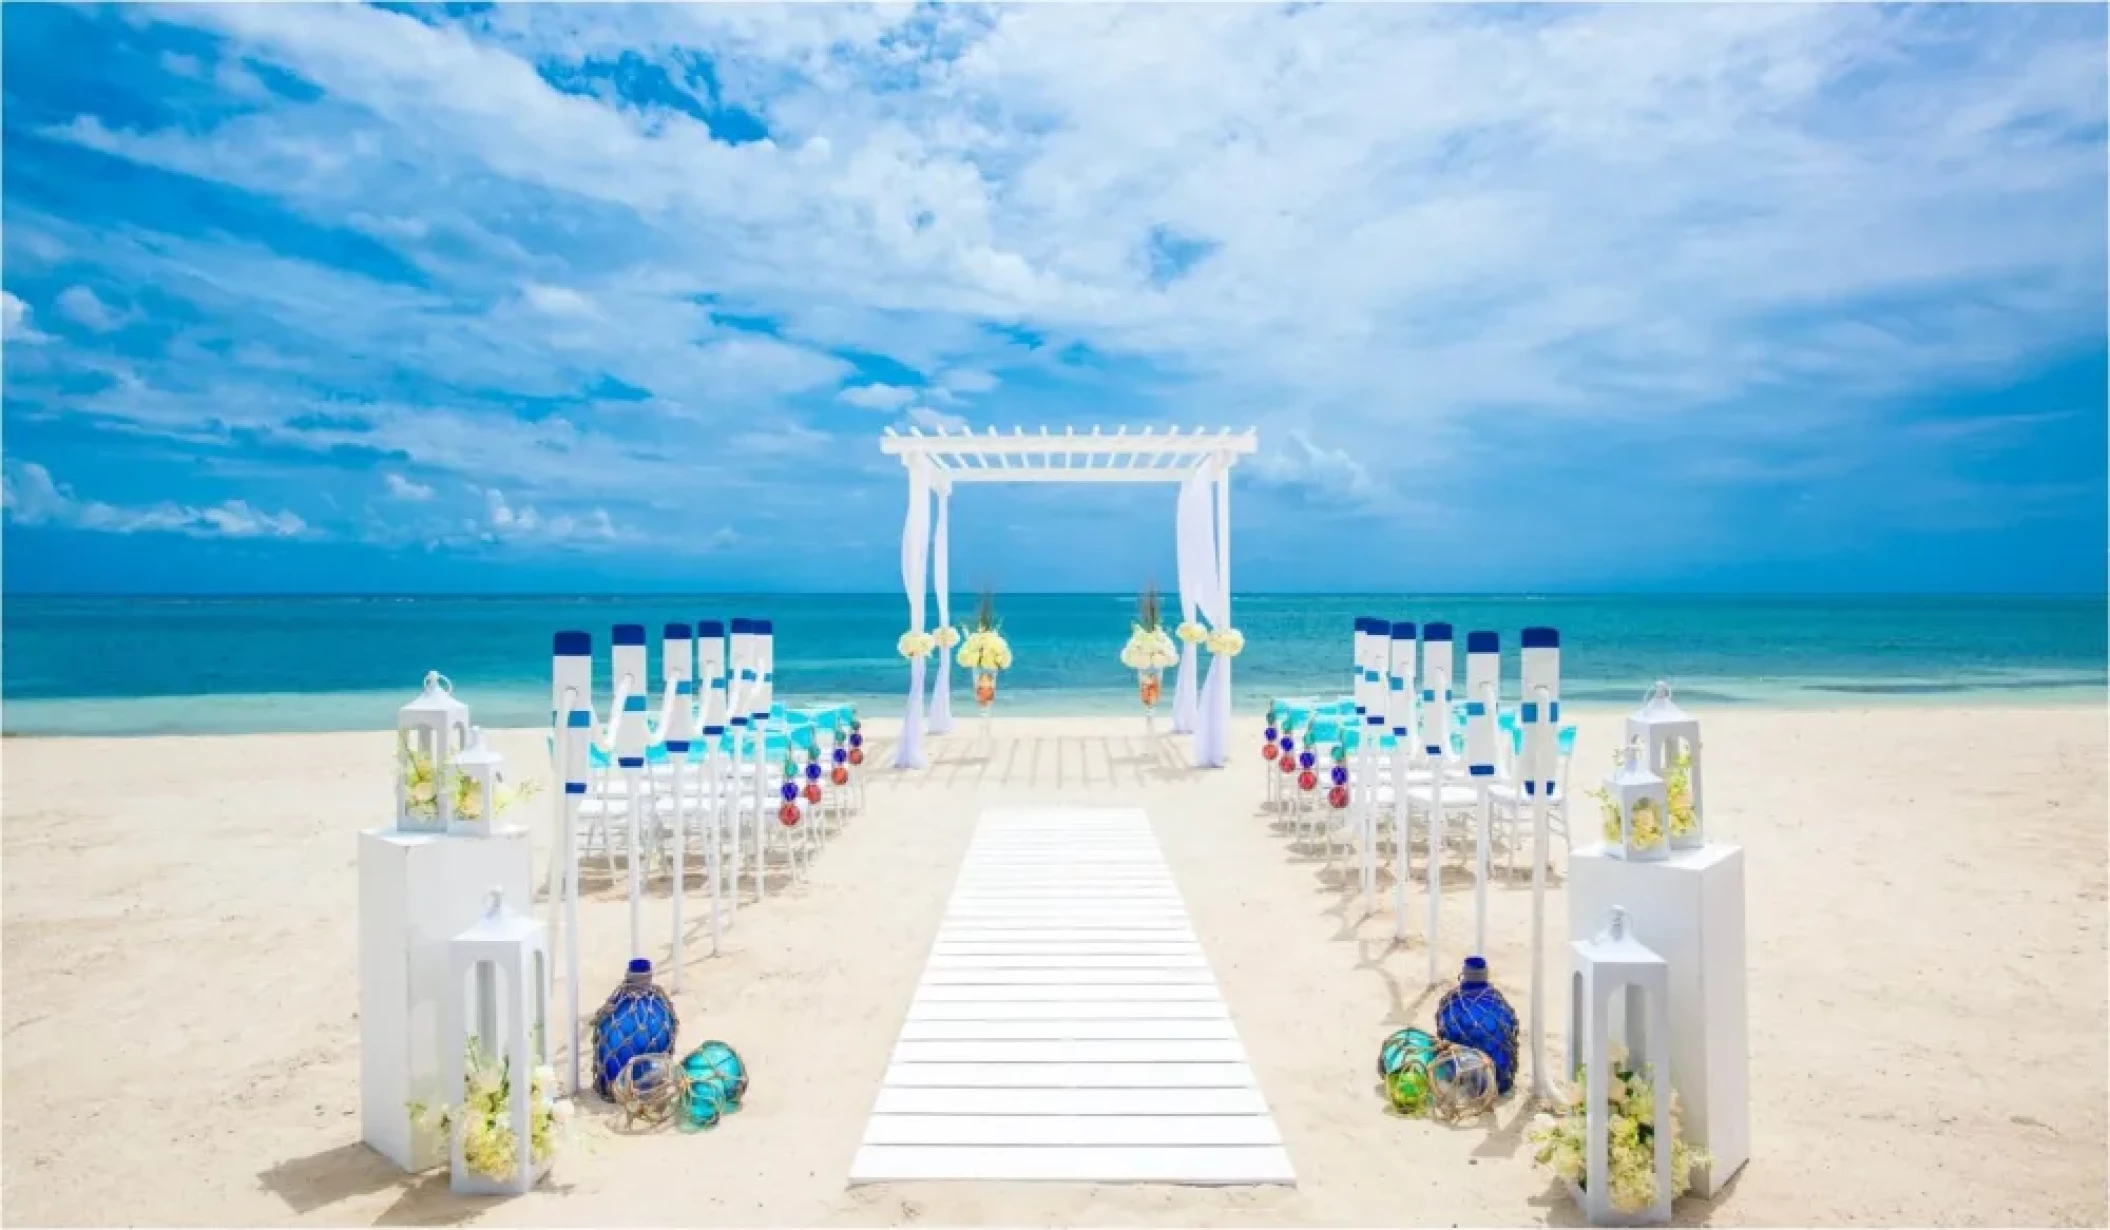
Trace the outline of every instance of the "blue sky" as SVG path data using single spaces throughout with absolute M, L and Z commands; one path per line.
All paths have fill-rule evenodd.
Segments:
M 110 9 L 10 5 L 4 8 L 5 582 L 13 590 L 887 589 L 897 584 L 904 476 L 875 444 L 886 426 L 1254 425 L 1263 450 L 1236 472 L 1234 577 L 1240 589 L 2101 590 L 2105 580 L 2105 16 L 2099 7 L 1625 6 L 482 7 L 227 5 Z M 959 587 L 1121 589 L 1172 576 L 1172 489 L 976 486 L 954 502 L 954 578 Z

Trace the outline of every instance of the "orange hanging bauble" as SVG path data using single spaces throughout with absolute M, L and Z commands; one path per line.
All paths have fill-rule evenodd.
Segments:
M 831 770 L 830 779 L 832 784 L 839 787 L 846 785 L 849 779 L 849 774 L 847 768 L 840 766 L 836 766 Z

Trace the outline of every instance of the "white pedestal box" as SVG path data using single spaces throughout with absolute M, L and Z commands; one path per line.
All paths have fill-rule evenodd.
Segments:
M 1681 1102 L 1683 1138 L 1713 1155 L 1712 1167 L 1696 1167 L 1690 1179 L 1693 1193 L 1712 1198 L 1749 1158 L 1747 967 L 1745 933 L 1744 859 L 1741 847 L 1716 843 L 1695 849 L 1673 850 L 1666 860 L 1638 863 L 1611 857 L 1600 844 L 1574 850 L 1570 858 L 1568 896 L 1570 937 L 1593 935 L 1613 906 L 1623 907 L 1638 940 L 1663 956 L 1669 967 L 1670 1048 L 1671 1078 Z
M 446 1038 L 450 941 L 482 919 L 492 888 L 502 889 L 508 901 L 533 902 L 531 846 L 526 828 L 500 827 L 484 838 L 387 830 L 363 830 L 360 842 L 360 1057 L 362 1141 L 406 1171 L 419 1172 L 448 1163 L 447 1135 L 413 1123 L 409 1107 L 414 1101 L 430 1106 L 459 1103 L 462 1091 L 443 1089 L 444 1047 L 459 1044 Z

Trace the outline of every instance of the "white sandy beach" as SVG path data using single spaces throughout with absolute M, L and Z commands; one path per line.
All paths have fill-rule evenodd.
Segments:
M 827 848 L 809 880 L 742 911 L 721 957 L 694 941 L 681 1009 L 685 1044 L 722 1036 L 744 1052 L 755 1076 L 746 1108 L 710 1134 L 615 1135 L 588 1095 L 580 1140 L 537 1194 L 506 1204 L 453 1198 L 442 1173 L 406 1177 L 358 1143 L 356 830 L 387 821 L 389 735 L 10 740 L 4 743 L 4 1219 L 11 1224 L 503 1223 L 568 1225 L 1011 1224 L 1573 1224 L 1578 1214 L 1531 1163 L 1516 1099 L 1489 1125 L 1449 1127 L 1388 1117 L 1374 1085 L 1374 1052 L 1389 1030 L 1431 1020 L 1419 938 L 1394 948 L 1388 913 L 1367 919 L 1319 861 L 1295 853 L 1262 811 L 1257 721 L 1240 725 L 1231 770 L 1189 770 L 1184 739 L 1145 743 L 1139 719 L 999 719 L 996 754 L 984 758 L 966 721 L 923 774 L 872 773 L 868 810 Z M 2105 724 L 2099 708 L 1706 713 L 1711 834 L 1748 848 L 1753 1161 L 1717 1201 L 1681 1200 L 1678 1221 L 1732 1224 L 2102 1224 L 2106 1221 Z M 978 811 L 1031 800 L 1146 808 L 1300 1176 L 1295 1190 L 927 1184 L 846 1189 L 844 1181 Z M 590 1008 L 620 976 L 626 928 L 620 891 L 600 884 L 584 912 Z M 1490 960 L 1498 983 L 1522 1005 L 1530 893 L 1504 883 L 1494 897 Z M 1592 785 L 1612 746 L 1617 714 L 1584 715 L 1575 786 Z M 518 771 L 547 779 L 539 732 L 514 732 L 501 743 Z M 1470 882 L 1451 877 L 1446 965 L 1469 930 Z M 1550 902 L 1549 958 L 1564 962 L 1565 902 Z M 666 934 L 663 891 L 648 922 Z

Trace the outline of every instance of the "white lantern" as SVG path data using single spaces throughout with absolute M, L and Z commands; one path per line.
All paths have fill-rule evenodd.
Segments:
M 1624 909 L 1614 906 L 1604 929 L 1591 939 L 1574 941 L 1570 1033 L 1572 1061 L 1582 1067 L 1587 1135 L 1582 1189 L 1570 1182 L 1570 1191 L 1592 1225 L 1639 1224 L 1659 1225 L 1670 1221 L 1672 1197 L 1672 1087 L 1669 1055 L 1668 964 L 1631 934 Z M 1633 1070 L 1646 1070 L 1652 1093 L 1654 1197 L 1646 1208 L 1625 1213 L 1614 1208 L 1610 1192 L 1609 1090 L 1614 1079 L 1611 1044 L 1624 1041 Z M 1620 996 L 1623 1040 L 1612 1037 L 1614 996 Z
M 1668 683 L 1657 681 L 1639 710 L 1628 718 L 1626 725 L 1628 741 L 1639 741 L 1646 752 L 1646 765 L 1665 781 L 1670 820 L 1669 845 L 1675 849 L 1695 849 L 1705 845 L 1705 827 L 1702 794 L 1702 755 L 1698 720 L 1675 703 Z
M 452 835 L 487 837 L 491 833 L 503 783 L 503 755 L 487 747 L 481 727 L 471 727 L 466 748 L 454 759 L 455 774 L 451 816 L 447 831 Z
M 1640 763 L 1637 746 L 1629 742 L 1623 762 L 1605 782 L 1607 810 L 1603 817 L 1605 850 L 1608 854 L 1629 861 L 1658 861 L 1668 858 L 1667 831 L 1668 820 L 1666 783 Z
M 407 832 L 448 833 L 453 816 L 452 779 L 455 764 L 467 741 L 469 709 L 453 698 L 451 682 L 437 672 L 427 672 L 421 694 L 399 710 L 396 785 L 397 829 Z
M 451 1189 L 467 1195 L 513 1195 L 528 1192 L 549 1170 L 557 1116 L 555 1080 L 547 1060 L 549 966 L 543 925 L 506 908 L 502 889 L 490 891 L 484 918 L 449 942 L 449 1026 L 444 1036 L 448 1046 L 443 1091 L 451 1106 L 450 1139 Z M 467 1088 L 472 1049 L 490 1080 L 504 1074 L 505 1103 L 495 1115 L 476 1104 Z M 546 1151 L 539 1159 L 533 1154 L 534 1128 L 539 1119 L 545 1126 Z M 471 1165 L 472 1156 L 487 1162 L 484 1170 Z M 488 1173 L 492 1163 L 501 1163 L 502 1173 Z

